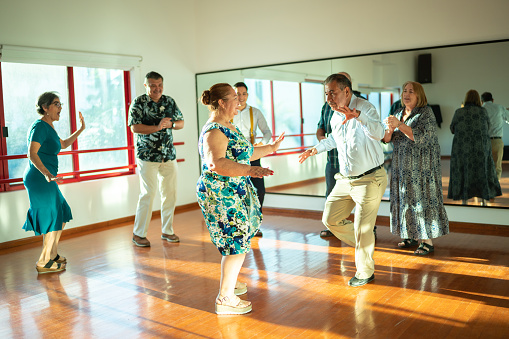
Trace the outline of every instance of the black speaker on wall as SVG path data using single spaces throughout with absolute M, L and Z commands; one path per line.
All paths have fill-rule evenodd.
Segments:
M 422 55 L 418 55 L 418 72 L 417 81 L 422 84 L 425 83 L 431 83 L 432 81 L 431 60 L 431 54 L 420 54 Z

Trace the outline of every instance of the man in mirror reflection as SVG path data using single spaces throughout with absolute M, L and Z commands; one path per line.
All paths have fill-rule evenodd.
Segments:
M 356 272 L 354 277 L 347 283 L 351 286 L 361 286 L 374 280 L 374 256 L 375 236 L 373 231 L 380 203 L 387 185 L 387 174 L 383 167 L 384 157 L 380 141 L 384 135 L 384 128 L 379 114 L 374 106 L 366 100 L 359 98 L 352 93 L 351 81 L 344 74 L 332 74 L 324 82 L 327 101 L 334 112 L 330 122 L 332 129 L 331 134 L 314 147 L 308 149 L 299 156 L 299 163 L 303 162 L 309 157 L 336 148 L 338 152 L 339 171 L 335 176 L 336 182 L 326 201 L 322 219 L 323 224 L 339 239 L 351 246 L 355 247 L 355 260 Z M 347 220 L 355 206 L 354 222 Z
M 132 240 L 135 245 L 141 247 L 150 247 L 150 242 L 146 237 L 152 214 L 153 201 L 159 185 L 161 200 L 161 214 L 162 232 L 161 239 L 171 242 L 179 242 L 179 237 L 174 234 L 173 223 L 177 195 L 177 167 L 176 152 L 173 142 L 173 130 L 178 130 L 184 127 L 183 115 L 172 97 L 163 94 L 163 78 L 159 73 L 151 72 L 146 74 L 144 85 L 147 93 L 134 98 L 129 110 L 129 120 L 128 124 L 136 135 L 136 151 L 137 163 L 140 180 L 140 194 L 136 212 Z
M 498 179 L 500 180 L 502 173 L 502 161 L 504 148 L 503 133 L 504 122 L 509 123 L 509 112 L 501 105 L 494 103 L 493 95 L 489 92 L 484 92 L 481 96 L 483 107 L 487 110 L 489 121 L 489 134 L 491 141 L 493 159 L 495 163 L 496 171 Z
M 234 85 L 239 101 L 238 114 L 233 119 L 233 124 L 237 126 L 241 131 L 245 138 L 251 142 L 251 144 L 256 145 L 268 144 L 272 136 L 271 130 L 269 128 L 264 116 L 260 110 L 247 104 L 248 94 L 248 86 L 243 82 L 238 82 Z M 256 188 L 261 208 L 262 208 L 265 194 L 265 185 L 263 177 L 259 178 L 251 177 L 251 181 Z M 251 166 L 261 166 L 260 159 L 258 159 L 251 162 Z M 256 142 L 257 133 L 258 129 L 262 134 L 262 139 L 260 142 Z M 260 229 L 254 236 L 262 236 L 263 234 Z

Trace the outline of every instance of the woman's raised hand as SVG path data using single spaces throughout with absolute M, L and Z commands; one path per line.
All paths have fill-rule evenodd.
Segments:
M 284 136 L 285 132 L 282 132 L 278 138 L 270 144 L 274 147 L 273 152 L 276 152 L 279 148 L 281 143 L 284 139 Z
M 79 112 L 80 127 L 79 130 L 83 131 L 85 128 L 85 121 L 83 116 L 81 112 Z

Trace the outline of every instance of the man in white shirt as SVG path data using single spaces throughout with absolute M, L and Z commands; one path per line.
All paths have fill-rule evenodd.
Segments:
M 489 135 L 491 140 L 493 160 L 494 160 L 498 179 L 501 180 L 502 170 L 502 163 L 504 148 L 504 143 L 502 139 L 503 133 L 504 121 L 509 123 L 509 112 L 501 105 L 495 104 L 491 92 L 486 92 L 481 95 L 483 106 L 487 111 L 489 120 Z
M 380 141 L 383 137 L 385 130 L 378 113 L 373 105 L 366 100 L 357 97 L 352 93 L 351 82 L 344 74 L 332 74 L 324 81 L 327 102 L 334 111 L 331 121 L 332 132 L 327 138 L 320 141 L 318 145 L 307 150 L 299 156 L 299 163 L 303 162 L 310 156 L 336 148 L 338 152 L 339 171 L 335 176 L 336 184 L 327 198 L 322 218 L 323 224 L 338 238 L 348 244 L 355 247 L 355 262 L 357 271 L 355 275 L 349 282 L 349 286 L 361 286 L 374 280 L 374 254 L 375 236 L 373 231 L 381 199 L 387 185 L 387 175 L 383 167 L 384 155 Z M 354 222 L 347 220 L 355 206 Z
M 239 102 L 238 114 L 234 117 L 233 122 L 241 131 L 248 141 L 249 140 L 253 145 L 262 144 L 266 144 L 271 140 L 272 135 L 265 118 L 260 110 L 254 107 L 247 105 L 248 93 L 247 85 L 243 82 L 239 82 L 234 85 L 235 87 Z M 260 205 L 263 206 L 265 191 L 264 179 L 263 178 L 250 178 L 253 184 L 257 190 L 257 194 L 259 199 Z M 256 141 L 257 133 L 257 129 L 263 134 L 261 141 Z M 251 162 L 251 166 L 261 166 L 260 159 Z M 262 232 L 260 229 L 255 236 L 262 236 Z

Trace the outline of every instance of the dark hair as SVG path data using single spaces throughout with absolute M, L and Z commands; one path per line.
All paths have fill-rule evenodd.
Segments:
M 229 84 L 225 83 L 219 83 L 214 85 L 208 90 L 203 91 L 201 98 L 201 101 L 203 105 L 209 106 L 209 110 L 213 111 L 217 110 L 219 106 L 218 101 L 222 99 L 224 100 L 229 93 L 232 88 Z
M 45 115 L 45 112 L 43 106 L 47 109 L 53 102 L 55 98 L 59 98 L 57 92 L 45 92 L 38 97 L 36 108 L 37 106 L 37 113 L 41 115 Z
M 148 72 L 145 77 L 145 83 L 147 83 L 147 80 L 150 79 L 158 80 L 160 79 L 164 81 L 164 80 L 161 74 L 157 73 L 158 72 L 150 71 L 152 72 Z
M 238 87 L 242 87 L 246 88 L 246 91 L 248 91 L 248 89 L 247 85 L 243 82 L 237 82 L 237 84 L 236 82 L 234 86 L 237 90 Z
M 483 102 L 492 101 L 493 101 L 493 98 L 491 93 L 489 92 L 484 92 L 481 96 Z
M 472 104 L 477 106 L 481 106 L 481 103 L 479 93 L 475 90 L 472 89 L 467 92 L 464 100 L 464 104 Z
M 324 80 L 324 85 L 326 85 L 332 82 L 336 82 L 342 91 L 343 90 L 347 87 L 350 89 L 350 93 L 352 90 L 352 84 L 350 80 L 345 75 L 341 74 L 334 73 L 327 77 L 325 81 Z

